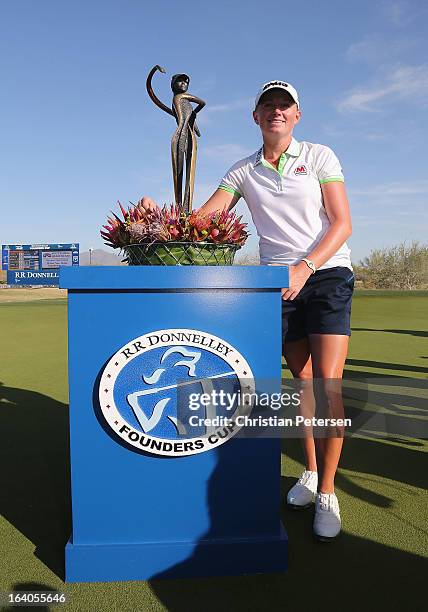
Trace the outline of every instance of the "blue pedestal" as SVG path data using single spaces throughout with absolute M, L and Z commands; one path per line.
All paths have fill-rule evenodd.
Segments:
M 276 439 L 244 439 L 222 427 L 192 430 L 192 435 L 178 435 L 177 410 L 180 393 L 200 388 L 202 378 L 213 388 L 222 374 L 240 388 L 261 381 L 281 381 L 281 287 L 288 286 L 287 268 L 272 267 L 113 267 L 61 268 L 60 287 L 68 288 L 71 475 L 72 481 L 72 536 L 66 548 L 66 582 L 132 580 L 168 577 L 256 573 L 286 570 L 287 564 L 287 538 L 279 518 L 280 442 Z M 180 412 L 179 422 L 187 415 Z

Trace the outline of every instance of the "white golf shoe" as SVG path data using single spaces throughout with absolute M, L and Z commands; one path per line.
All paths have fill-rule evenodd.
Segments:
M 313 531 L 316 538 L 322 541 L 331 541 L 340 533 L 341 527 L 341 521 L 338 501 L 335 494 L 317 493 L 315 501 L 315 514 L 313 526 Z
M 305 470 L 294 486 L 290 490 L 287 495 L 287 503 L 290 508 L 295 509 L 304 509 L 309 507 L 313 502 L 317 490 L 318 480 L 318 476 L 317 472 Z

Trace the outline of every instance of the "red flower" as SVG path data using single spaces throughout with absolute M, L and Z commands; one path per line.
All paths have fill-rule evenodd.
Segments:
M 219 243 L 232 243 L 242 246 L 245 242 L 248 236 L 245 223 L 240 223 L 242 217 L 237 217 L 235 213 L 225 210 L 204 215 L 195 210 L 190 216 L 186 216 L 176 205 L 165 206 L 161 209 L 158 208 L 152 211 L 147 211 L 139 205 L 131 205 L 127 210 L 118 202 L 123 218 L 123 222 L 114 212 L 112 217 L 107 217 L 107 223 L 100 232 L 107 245 L 117 249 L 131 244 L 172 241 L 195 242 L 205 241 Z

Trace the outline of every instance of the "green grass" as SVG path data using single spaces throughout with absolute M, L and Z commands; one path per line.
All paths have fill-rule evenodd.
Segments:
M 415 298 L 419 297 L 424 298 L 428 297 L 428 290 L 405 290 L 401 291 L 393 290 L 389 290 L 369 289 L 359 288 L 355 290 L 354 297 L 370 297 L 368 296 L 377 297 L 410 297 Z
M 319 545 L 311 536 L 312 511 L 293 513 L 283 509 L 283 518 L 290 540 L 289 571 L 283 574 L 187 580 L 65 585 L 60 578 L 63 560 L 63 548 L 70 526 L 68 483 L 66 306 L 63 300 L 0 305 L 1 353 L 0 382 L 0 524 L 0 591 L 56 589 L 67 593 L 69 603 L 61 609 L 76 611 L 122 611 L 170 610 L 187 612 L 218 611 L 354 610 L 365 609 L 417 610 L 423 608 L 424 583 L 427 565 L 423 556 L 427 549 L 427 506 L 424 488 L 426 481 L 426 442 L 415 437 L 391 436 L 380 439 L 365 431 L 360 435 L 346 440 L 337 482 L 343 518 L 343 534 L 333 545 Z M 428 296 L 392 294 L 365 295 L 359 291 L 354 301 L 351 345 L 346 375 L 398 381 L 399 387 L 376 389 L 375 403 L 386 397 L 383 407 L 391 419 L 406 418 L 413 423 L 422 413 L 421 389 L 415 388 L 414 380 L 427 379 L 428 353 L 426 345 Z M 297 440 L 284 440 L 281 487 L 284 494 L 302 469 L 300 448 Z M 365 402 L 355 403 L 365 410 Z

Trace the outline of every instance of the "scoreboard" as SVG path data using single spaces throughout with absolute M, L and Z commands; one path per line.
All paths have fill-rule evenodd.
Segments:
M 57 286 L 59 283 L 59 266 L 79 266 L 79 243 L 70 243 L 68 244 L 42 244 L 20 245 L 2 245 L 2 268 L 7 271 L 7 283 L 11 285 L 50 285 Z

